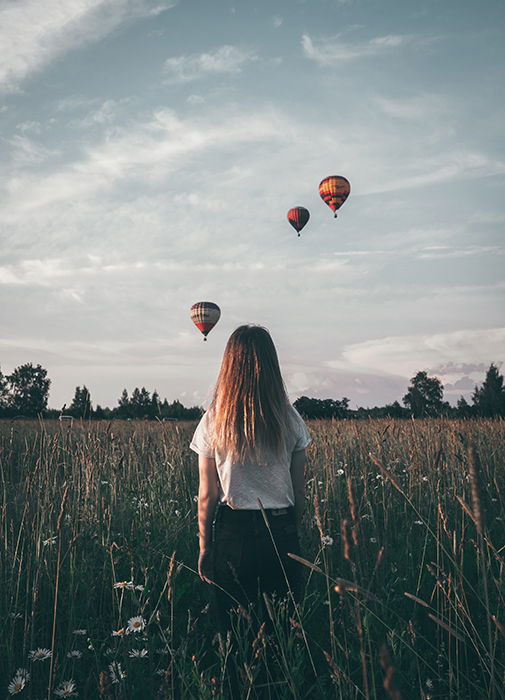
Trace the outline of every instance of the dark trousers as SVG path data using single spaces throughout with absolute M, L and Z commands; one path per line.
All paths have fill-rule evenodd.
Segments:
M 299 542 L 293 508 L 265 511 L 269 525 L 267 527 L 261 510 L 234 510 L 222 504 L 218 509 L 214 529 L 214 581 L 220 588 L 216 588 L 216 598 L 221 632 L 226 632 L 230 627 L 230 609 L 242 606 L 247 609 L 252 604 L 261 603 L 253 606 L 254 614 L 261 616 L 263 594 L 287 597 L 290 589 L 296 599 L 300 586 L 301 565 L 287 556 L 288 552 L 300 555 Z

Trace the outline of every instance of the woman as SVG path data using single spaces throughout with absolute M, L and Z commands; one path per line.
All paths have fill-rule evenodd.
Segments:
M 217 584 L 217 599 L 221 630 L 229 629 L 230 623 L 228 612 L 239 603 L 245 607 L 254 602 L 264 593 L 282 595 L 297 593 L 300 566 L 286 555 L 299 552 L 297 528 L 303 514 L 305 449 L 311 441 L 304 422 L 289 402 L 281 374 L 275 347 L 268 331 L 260 326 L 248 325 L 237 328 L 228 340 L 210 408 L 201 419 L 190 446 L 199 456 L 199 476 L 198 513 L 200 548 L 198 568 L 202 581 Z

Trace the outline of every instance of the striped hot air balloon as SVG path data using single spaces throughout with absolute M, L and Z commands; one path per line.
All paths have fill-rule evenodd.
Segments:
M 212 302 L 203 301 L 195 303 L 191 308 L 190 313 L 191 319 L 204 336 L 204 341 L 206 341 L 208 333 L 209 333 L 219 320 L 221 313 L 219 306 Z
M 299 206 L 293 208 L 288 211 L 287 217 L 290 224 L 294 227 L 300 237 L 300 232 L 307 223 L 310 217 L 309 211 L 303 207 Z
M 339 176 L 329 176 L 322 180 L 319 186 L 319 193 L 324 202 L 333 210 L 335 219 L 337 216 L 337 210 L 344 204 L 350 193 L 350 183 L 345 177 Z

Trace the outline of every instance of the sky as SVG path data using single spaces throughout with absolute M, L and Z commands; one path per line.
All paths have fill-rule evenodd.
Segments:
M 0 367 L 5 374 L 27 361 L 45 367 L 51 380 L 50 407 L 69 405 L 76 386 L 88 386 L 94 404 L 115 406 L 123 388 L 144 387 L 189 405 L 208 403 L 227 338 L 238 325 L 255 322 L 270 328 L 291 397 L 349 398 L 352 407 L 382 405 L 403 397 L 412 376 L 421 369 L 440 379 L 451 404 L 481 383 L 491 362 L 505 362 L 504 290 L 505 166 L 505 4 L 500 0 L 423 0 L 417 3 L 393 0 L 0 0 Z M 320 180 L 333 174 L 348 177 L 352 192 L 336 219 L 317 194 Z M 189 317 L 190 306 L 199 300 L 218 303 L 223 315 L 205 343 Z M 312 217 L 299 238 L 285 219 L 289 207 L 308 207 Z

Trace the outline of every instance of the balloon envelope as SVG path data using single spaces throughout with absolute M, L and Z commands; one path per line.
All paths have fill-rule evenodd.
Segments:
M 219 320 L 221 313 L 219 306 L 212 302 L 203 301 L 195 303 L 190 310 L 191 319 L 204 336 L 205 341 L 208 334 Z
M 350 183 L 345 177 L 339 176 L 330 176 L 323 179 L 320 184 L 319 189 L 320 196 L 324 201 L 335 213 L 336 218 L 336 211 L 344 204 L 350 193 Z
M 288 211 L 287 217 L 289 222 L 295 229 L 300 236 L 300 232 L 308 221 L 310 217 L 310 213 L 306 208 L 302 207 L 294 207 Z

